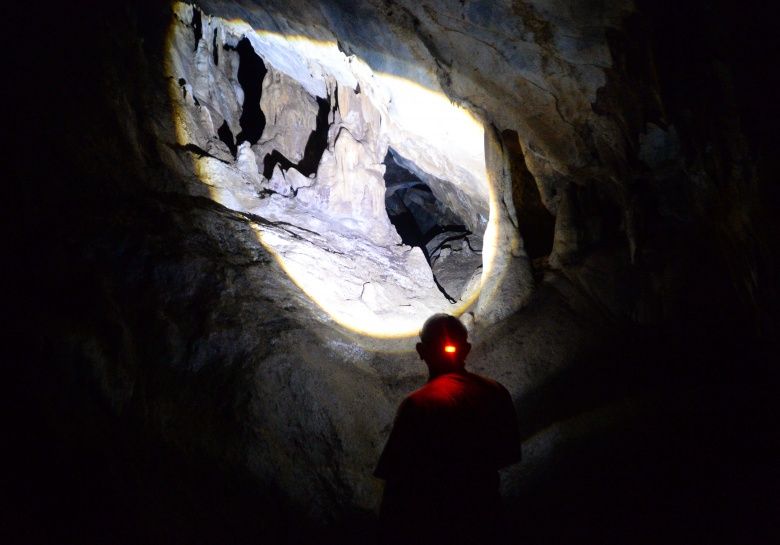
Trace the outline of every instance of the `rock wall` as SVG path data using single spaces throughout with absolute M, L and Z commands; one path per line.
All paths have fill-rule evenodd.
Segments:
M 460 216 L 479 237 L 486 230 L 490 189 L 480 161 L 482 150 L 481 131 L 467 113 L 435 90 L 415 89 L 417 83 L 375 73 L 361 58 L 339 51 L 338 34 L 298 25 L 283 32 L 265 30 L 270 24 L 267 18 L 250 18 L 266 25 L 255 29 L 245 21 L 208 16 L 190 4 L 177 3 L 169 33 L 165 65 L 179 150 L 193 155 L 194 165 L 182 174 L 199 176 L 214 200 L 231 208 L 286 225 L 259 237 L 275 253 L 286 271 L 326 312 L 343 325 L 375 335 L 412 335 L 427 316 L 440 311 L 461 314 L 478 294 L 476 268 L 449 276 L 465 277 L 454 298 L 440 292 L 420 248 L 404 246 L 389 220 L 385 206 L 384 159 L 390 147 L 424 178 L 438 199 Z M 201 195 L 203 188 L 182 186 L 181 191 Z M 288 19 L 289 10 L 275 15 L 275 22 Z M 168 159 L 174 169 L 182 165 L 179 157 Z

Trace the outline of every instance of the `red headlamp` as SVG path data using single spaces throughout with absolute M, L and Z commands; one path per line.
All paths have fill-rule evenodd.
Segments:
M 444 347 L 444 352 L 450 354 L 452 354 L 456 353 L 457 349 L 458 348 L 454 345 L 450 344 L 446 344 Z

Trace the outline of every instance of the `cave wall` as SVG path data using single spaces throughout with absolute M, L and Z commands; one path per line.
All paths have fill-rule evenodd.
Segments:
M 308 2 L 263 3 L 264 14 L 295 12 L 294 23 L 340 34 L 340 47 L 383 69 L 437 87 L 486 122 L 485 157 L 501 201 L 503 275 L 487 288 L 496 301 L 472 326 L 472 368 L 508 385 L 518 410 L 526 448 L 524 462 L 502 474 L 510 542 L 760 542 L 771 514 L 770 393 L 776 324 L 777 193 L 772 183 L 772 75 L 764 75 L 765 22 L 731 5 L 651 3 L 534 1 L 530 2 Z M 315 535 L 323 542 L 370 542 L 381 484 L 370 475 L 401 397 L 424 382 L 423 369 L 410 352 L 412 341 L 378 341 L 359 337 L 333 323 L 286 276 L 256 237 L 257 219 L 215 202 L 184 167 L 198 151 L 177 150 L 164 62 L 170 6 L 88 4 L 14 16 L 11 95 L 13 132 L 20 144 L 10 163 L 14 209 L 8 216 L 13 259 L 10 379 L 4 401 L 13 443 L 7 491 L 15 506 L 8 529 L 16 542 L 86 541 L 249 542 L 259 536 L 290 543 Z M 259 7 L 251 3 L 203 2 L 202 11 L 252 22 Z M 236 106 L 222 114 L 234 136 L 242 129 Z M 526 233 L 522 216 L 545 213 Z M 534 236 L 545 250 L 528 255 Z

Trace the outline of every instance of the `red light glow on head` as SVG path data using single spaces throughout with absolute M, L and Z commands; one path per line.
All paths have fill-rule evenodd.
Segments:
M 444 346 L 444 352 L 450 354 L 454 354 L 457 350 L 456 346 L 455 346 L 451 344 L 448 344 Z

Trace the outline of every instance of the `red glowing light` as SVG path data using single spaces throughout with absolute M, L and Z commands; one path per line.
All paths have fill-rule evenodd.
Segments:
M 457 349 L 456 346 L 452 345 L 447 345 L 444 347 L 444 351 L 451 354 L 455 353 Z

